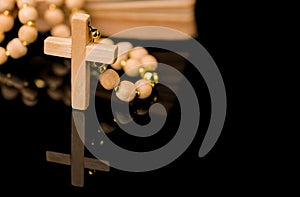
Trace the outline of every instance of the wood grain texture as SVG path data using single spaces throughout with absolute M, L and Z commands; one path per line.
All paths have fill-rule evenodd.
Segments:
M 193 37 L 197 36 L 197 28 L 195 14 L 195 8 L 196 0 L 86 0 L 85 8 L 91 16 L 93 23 L 101 27 L 102 35 L 111 36 L 128 29 L 144 26 L 159 26 L 171 28 L 182 32 Z M 129 38 L 151 40 L 155 39 L 164 40 L 184 40 L 186 37 L 174 37 L 162 34 L 153 36 L 150 32 L 146 34 L 141 34 L 123 37 L 120 33 L 118 37 L 122 38 Z
M 80 187 L 84 187 L 84 151 L 85 145 L 84 147 L 84 142 L 85 136 L 84 138 L 85 128 L 85 118 L 83 114 L 77 111 L 73 112 L 73 116 L 71 128 L 71 181 L 72 185 Z M 73 119 L 76 119 L 76 126 L 75 124 L 75 120 Z
M 75 14 L 72 19 L 71 26 L 72 38 L 71 55 L 72 59 L 71 64 L 72 69 L 71 70 L 71 90 L 72 108 L 80 110 L 86 110 L 89 104 L 90 86 L 90 70 L 86 63 L 86 45 L 88 45 L 90 41 L 88 24 L 90 23 L 90 16 L 86 14 Z
M 110 64 L 114 62 L 117 56 L 117 46 L 115 45 L 110 45 L 98 43 L 92 43 L 86 46 L 86 61 L 92 61 L 101 63 Z M 72 40 L 71 38 L 47 37 L 44 41 L 44 52 L 45 54 L 55 56 L 67 58 L 71 58 L 71 54 Z
M 108 172 L 110 171 L 109 163 L 106 161 L 99 160 L 92 158 L 86 158 L 85 156 L 84 161 L 84 167 L 88 169 L 95 170 L 103 171 Z M 46 160 L 49 162 L 51 162 L 66 165 L 71 165 L 71 156 L 68 154 L 55 152 L 51 151 L 47 151 L 46 154 Z
M 133 1 L 128 1 L 130 0 L 124 1 L 113 1 L 93 0 L 86 0 L 85 9 L 90 10 L 97 10 L 101 11 L 106 10 L 118 10 L 139 9 L 159 9 L 166 8 L 170 9 L 175 8 L 184 8 L 193 6 L 195 4 L 195 0 L 163 0 Z

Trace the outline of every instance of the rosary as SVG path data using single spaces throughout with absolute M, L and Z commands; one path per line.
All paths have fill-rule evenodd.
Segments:
M 9 32 L 14 26 L 14 21 L 17 16 L 22 25 L 18 31 L 18 37 L 13 39 L 9 41 L 6 47 L 0 47 L 0 65 L 4 64 L 8 59 L 10 57 L 16 59 L 20 58 L 26 55 L 27 51 L 27 46 L 32 43 L 35 42 L 38 36 L 38 30 L 36 26 L 36 22 L 43 14 L 43 17 L 47 23 L 51 28 L 51 33 L 53 36 L 64 37 L 70 37 L 70 29 L 67 24 L 65 12 L 61 8 L 64 4 L 67 9 L 68 7 L 70 18 L 74 14 L 80 12 L 85 12 L 81 9 L 83 6 L 85 0 L 47 0 L 44 2 L 48 4 L 48 9 L 43 13 L 39 13 L 37 9 L 37 0 L 0 0 L 0 44 L 4 41 L 5 37 L 5 33 Z
M 22 25 L 18 31 L 18 37 L 10 40 L 6 46 L 0 46 L 0 66 L 5 64 L 10 58 L 17 59 L 21 58 L 27 54 L 28 46 L 37 40 L 39 29 L 37 22 L 41 17 L 45 21 L 50 28 L 51 35 L 56 37 L 67 38 L 71 36 L 70 24 L 70 20 L 75 13 L 86 13 L 83 9 L 84 0 L 47 0 L 43 3 L 47 3 L 47 9 L 40 13 L 37 8 L 38 0 L 0 0 L 0 45 L 5 39 L 5 34 L 10 32 L 14 25 L 17 16 Z M 100 75 L 99 82 L 104 89 L 115 91 L 116 95 L 121 101 L 130 102 L 135 98 L 144 99 L 148 98 L 151 94 L 154 87 L 158 82 L 158 76 L 155 71 L 157 67 L 157 61 L 155 57 L 149 54 L 147 50 L 140 46 L 133 47 L 130 42 L 117 42 L 119 56 L 114 63 L 98 65 L 96 62 L 92 66 Z M 7 98 L 15 98 L 18 92 L 28 97 L 31 103 L 27 102 L 31 106 L 36 104 L 36 100 L 37 94 L 35 90 L 29 90 L 27 81 L 16 83 L 10 82 L 17 78 L 10 73 L 4 74 L 0 74 L 0 82 L 10 88 L 4 88 L 5 93 L 10 93 Z M 93 42 L 113 45 L 114 43 L 111 39 L 105 38 L 101 39 L 99 31 L 90 27 L 90 35 Z M 34 82 L 37 88 L 49 87 L 48 94 L 55 98 L 54 92 L 57 88 L 53 89 L 53 84 L 58 84 L 55 82 L 49 82 L 41 79 Z M 125 80 L 121 81 L 117 71 L 123 71 L 128 77 L 141 77 L 135 83 Z M 70 94 L 65 92 L 64 95 L 69 95 L 61 99 L 66 103 L 70 104 L 69 100 Z M 64 67 L 64 70 L 69 69 L 71 67 Z M 63 76 L 66 74 L 70 71 L 67 70 Z M 19 78 L 17 81 L 21 81 Z

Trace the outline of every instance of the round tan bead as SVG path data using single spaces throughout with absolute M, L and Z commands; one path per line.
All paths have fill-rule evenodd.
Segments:
M 64 2 L 64 0 L 47 0 L 48 5 L 49 4 L 53 4 L 57 6 L 62 6 Z
M 145 99 L 149 97 L 151 95 L 152 91 L 152 87 L 150 83 L 150 81 L 144 79 L 140 79 L 142 80 L 139 80 L 135 83 L 136 89 L 139 93 L 139 98 L 141 99 Z
M 132 45 L 130 42 L 119 42 L 118 44 L 117 42 L 118 50 L 118 57 L 115 63 L 111 65 L 114 69 L 119 70 L 123 69 L 122 68 L 121 62 L 124 61 L 126 61 L 128 58 L 128 54 L 129 50 L 131 50 L 133 46 Z
M 19 30 L 18 35 L 20 40 L 25 41 L 29 44 L 34 42 L 34 40 L 35 42 L 38 36 L 38 33 L 35 27 L 31 27 L 26 25 L 23 25 Z
M 144 56 L 148 54 L 148 51 L 143 47 L 136 47 L 132 49 L 129 53 L 129 57 L 131 58 L 140 59 Z
M 27 51 L 27 48 L 24 46 L 19 38 L 14 38 L 14 39 L 10 41 L 7 45 L 7 50 L 10 54 L 11 57 L 15 59 L 17 59 L 25 55 L 26 55 Z
M 124 55 L 119 56 L 116 61 L 112 64 L 111 63 L 111 67 L 115 69 L 116 70 L 121 70 L 122 68 L 121 62 L 124 61 L 126 61 L 128 59 L 128 55 L 126 54 L 122 54 Z
M 4 41 L 5 37 L 5 34 L 2 32 L 0 32 L 0 43 Z
M 18 14 L 20 22 L 23 24 L 25 24 L 30 21 L 34 21 L 38 18 L 38 14 L 37 10 L 33 7 L 25 7 L 21 9 L 20 9 Z
M 2 47 L 0 47 L 0 65 L 4 64 L 7 60 L 8 58 L 6 54 L 6 50 Z
M 18 0 L 17 3 L 18 8 L 21 9 L 22 8 L 24 4 L 28 4 L 26 5 L 34 7 L 36 6 L 36 0 Z
M 152 71 L 156 70 L 158 64 L 156 58 L 154 56 L 147 54 L 149 55 L 147 55 L 143 57 L 142 57 L 141 61 L 142 65 L 145 69 L 147 71 Z
M 120 78 L 117 72 L 111 69 L 107 69 L 105 72 L 100 75 L 99 80 L 99 81 L 103 88 L 107 90 L 111 90 L 115 88 L 119 83 L 120 82 Z
M 110 45 L 114 45 L 114 41 L 108 38 L 104 38 L 100 39 L 98 43 L 100 43 Z
M 38 31 L 39 32 L 43 33 L 47 32 L 51 30 L 51 26 L 42 18 L 38 18 L 35 22 L 34 25 Z
M 60 24 L 55 26 L 54 26 L 51 31 L 51 35 L 57 37 L 67 38 L 71 36 L 70 28 L 65 24 Z
M 65 3 L 68 8 L 71 9 L 78 8 L 76 9 L 82 8 L 85 2 L 85 0 L 66 0 Z
M 130 102 L 135 98 L 136 92 L 135 86 L 132 82 L 128 81 L 124 81 L 126 80 L 122 81 L 121 81 L 119 86 L 116 92 L 116 96 L 121 100 L 125 102 Z
M 14 8 L 15 4 L 15 0 L 0 0 L 0 12 L 7 11 L 5 10 L 12 11 Z
M 49 9 L 45 11 L 44 17 L 47 22 L 52 26 L 53 26 L 63 23 L 65 19 L 65 15 L 63 11 L 60 9 Z
M 128 76 L 133 77 L 137 76 L 139 73 L 139 69 L 141 64 L 139 60 L 135 59 L 131 59 L 133 58 L 129 59 L 128 59 L 124 67 L 123 68 L 124 71 Z
M 3 32 L 7 32 L 11 30 L 13 28 L 14 24 L 14 18 L 12 16 L 8 15 L 8 16 L 1 14 L 0 17 L 1 24 L 0 27 L 0 31 Z
M 129 42 L 119 42 L 118 44 L 117 42 L 118 50 L 118 55 L 122 55 L 125 54 L 127 55 L 129 51 L 133 48 L 133 45 Z

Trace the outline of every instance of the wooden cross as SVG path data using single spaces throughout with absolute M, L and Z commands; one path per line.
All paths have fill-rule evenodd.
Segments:
M 71 26 L 72 38 L 66 38 L 48 37 L 44 42 L 44 53 L 50 55 L 68 58 L 71 58 L 71 92 L 72 108 L 79 110 L 85 110 L 89 107 L 90 93 L 90 67 L 86 65 L 86 61 L 100 62 L 106 64 L 110 64 L 114 62 L 117 56 L 117 46 L 97 43 L 91 43 L 90 32 L 90 16 L 86 14 L 75 14 L 72 19 Z M 71 180 L 73 186 L 84 187 L 84 168 L 87 168 L 95 170 L 109 171 L 109 164 L 105 162 L 96 159 L 84 157 L 84 149 L 85 119 L 84 113 L 80 111 L 75 111 L 72 115 L 71 148 L 71 155 L 49 151 L 46 152 L 46 157 L 47 161 L 68 165 L 71 165 Z M 74 118 L 81 122 L 81 128 L 77 128 L 74 122 Z
M 117 46 L 98 43 L 91 43 L 90 31 L 89 27 L 90 21 L 90 16 L 86 14 L 75 14 L 72 19 L 71 26 L 72 38 L 67 38 L 49 37 L 45 39 L 44 44 L 44 53 L 48 55 L 63 57 L 67 58 L 71 58 L 71 92 L 72 108 L 80 110 L 86 110 L 89 104 L 90 88 L 90 67 L 86 66 L 85 62 L 88 61 L 98 62 L 106 64 L 112 64 L 115 60 L 117 56 Z

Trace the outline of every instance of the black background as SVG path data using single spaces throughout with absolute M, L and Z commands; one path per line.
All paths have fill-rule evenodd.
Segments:
M 38 104 L 34 107 L 26 107 L 20 99 L 8 101 L 0 97 L 1 142 L 1 179 L 5 182 L 4 189 L 12 187 L 11 191 L 19 190 L 24 193 L 41 191 L 40 195 L 50 192 L 57 193 L 61 191 L 76 192 L 92 192 L 100 195 L 105 193 L 114 194 L 118 192 L 126 194 L 158 194 L 160 190 L 174 192 L 182 191 L 188 195 L 193 191 L 200 193 L 204 191 L 219 192 L 218 186 L 228 186 L 223 190 L 234 191 L 238 188 L 247 191 L 260 186 L 264 176 L 258 176 L 255 169 L 260 168 L 267 174 L 268 170 L 255 155 L 249 151 L 251 145 L 246 136 L 252 126 L 241 124 L 243 118 L 242 111 L 247 111 L 247 107 L 240 101 L 244 99 L 242 92 L 236 93 L 239 80 L 236 73 L 242 74 L 241 68 L 237 65 L 240 61 L 239 34 L 241 30 L 230 2 L 221 2 L 204 0 L 197 2 L 196 11 L 198 34 L 196 38 L 209 52 L 217 64 L 225 82 L 228 100 L 228 108 L 226 120 L 221 136 L 213 149 L 203 158 L 198 158 L 198 153 L 208 122 L 208 116 L 204 114 L 197 136 L 187 151 L 174 162 L 167 166 L 155 171 L 139 173 L 123 172 L 112 168 L 110 172 L 97 172 L 91 175 L 86 171 L 85 184 L 84 188 L 71 187 L 70 176 L 70 167 L 62 165 L 50 163 L 45 160 L 45 151 L 51 150 L 70 153 L 70 132 L 71 108 L 60 102 L 54 101 L 46 96 L 43 92 Z M 31 50 L 28 55 L 20 60 L 11 60 L 0 69 L 5 71 L 7 66 L 12 66 L 11 71 L 21 69 L 25 76 L 30 76 L 35 68 L 26 68 L 26 64 L 31 61 L 31 57 L 35 55 L 42 55 L 42 42 L 48 34 L 41 34 L 38 42 L 30 46 Z M 185 74 L 189 76 L 191 81 L 198 91 L 206 91 L 199 83 L 199 75 L 191 74 L 193 70 L 187 70 Z M 203 101 L 204 112 L 209 113 L 207 101 Z M 251 178 L 256 180 L 249 184 Z

